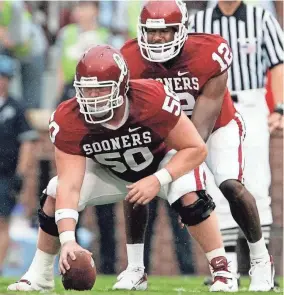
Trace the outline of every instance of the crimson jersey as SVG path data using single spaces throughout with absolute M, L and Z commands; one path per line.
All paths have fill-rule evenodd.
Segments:
M 205 83 L 210 79 L 223 73 L 230 67 L 232 60 L 232 55 L 231 50 L 227 43 L 221 36 L 201 33 L 189 34 L 181 53 L 171 61 L 167 62 L 168 67 L 165 67 L 162 63 L 150 62 L 142 57 L 136 38 L 125 43 L 121 50 L 121 52 L 127 63 L 130 71 L 130 75 L 131 79 L 154 79 L 159 81 L 166 85 L 179 95 L 183 111 L 190 117 L 194 107 L 195 101 L 200 94 Z M 225 96 L 221 112 L 215 126 L 215 129 L 227 125 L 233 118 L 236 112 L 229 93 L 227 89 Z
M 125 115 L 122 121 L 122 126 L 115 128 L 105 124 L 90 124 L 86 123 L 83 116 L 79 111 L 79 106 L 75 98 L 70 99 L 65 102 L 61 103 L 53 114 L 50 121 L 50 137 L 55 146 L 60 150 L 69 154 L 79 155 L 90 158 L 109 169 L 120 178 L 127 181 L 134 182 L 157 171 L 158 166 L 169 149 L 165 146 L 164 140 L 176 124 L 179 119 L 181 112 L 181 106 L 178 97 L 163 85 L 153 80 L 136 80 L 130 82 L 126 103 L 126 110 Z

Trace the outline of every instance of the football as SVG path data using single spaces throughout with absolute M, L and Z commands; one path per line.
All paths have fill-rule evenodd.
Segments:
M 91 290 L 94 285 L 96 278 L 96 268 L 93 260 L 91 256 L 86 253 L 82 251 L 75 252 L 76 258 L 77 259 L 73 261 L 69 256 L 68 258 L 68 262 L 70 266 L 70 269 L 66 271 L 66 272 L 62 277 L 62 282 L 65 290 L 76 290 L 80 291 L 87 290 Z

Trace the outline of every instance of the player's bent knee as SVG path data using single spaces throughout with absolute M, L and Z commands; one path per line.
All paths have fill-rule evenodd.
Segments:
M 195 192 L 192 192 L 188 193 L 184 195 L 180 198 L 180 200 L 183 206 L 187 206 L 192 204 L 196 202 L 199 198 L 198 194 Z
M 58 237 L 59 235 L 57 226 L 55 222 L 55 217 L 48 216 L 42 209 L 46 201 L 48 196 L 45 194 L 43 194 L 41 198 L 40 203 L 41 208 L 38 211 L 39 224 L 41 229 L 46 233 L 53 236 Z
M 237 199 L 242 197 L 245 190 L 245 188 L 242 183 L 237 180 L 233 179 L 228 179 L 221 183 L 220 187 L 219 187 L 221 191 L 229 202 L 232 201 L 236 201 Z
M 180 199 L 173 203 L 171 206 L 176 212 L 178 212 L 181 218 L 182 223 L 189 226 L 193 226 L 199 224 L 208 218 L 213 210 L 214 210 L 216 206 L 213 200 L 209 194 L 208 195 L 206 191 L 202 190 L 195 193 L 198 195 L 198 199 L 195 202 L 190 205 L 186 206 L 182 204 Z

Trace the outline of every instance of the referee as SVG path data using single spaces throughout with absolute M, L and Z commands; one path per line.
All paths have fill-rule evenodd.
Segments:
M 284 122 L 283 115 L 283 33 L 277 21 L 270 12 L 260 7 L 248 5 L 241 1 L 219 1 L 217 5 L 204 11 L 200 11 L 189 18 L 189 32 L 208 33 L 219 34 L 227 40 L 233 51 L 233 61 L 229 72 L 228 85 L 236 108 L 242 115 L 246 124 L 246 137 L 244 145 L 244 152 L 246 161 L 244 175 L 245 185 L 255 198 L 257 203 L 264 237 L 267 245 L 269 241 L 270 227 L 272 223 L 271 200 L 269 196 L 269 190 L 271 179 L 269 160 L 269 143 L 270 133 L 277 129 L 283 129 Z M 238 235 L 236 229 L 226 227 L 232 217 L 228 210 L 228 215 L 220 214 L 220 224 L 229 260 L 233 261 L 232 265 L 232 271 L 237 273 L 237 265 L 236 246 Z M 265 79 L 267 70 L 271 71 L 272 82 L 271 86 L 275 103 L 274 113 L 270 114 L 265 99 Z M 221 64 L 227 57 L 219 51 Z M 218 208 L 222 203 L 214 198 Z M 255 289 L 252 281 L 250 288 Z M 265 291 L 259 287 L 256 291 Z M 255 282 L 257 284 L 261 286 L 261 282 Z

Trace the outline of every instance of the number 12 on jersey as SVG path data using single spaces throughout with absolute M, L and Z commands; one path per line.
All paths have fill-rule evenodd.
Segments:
M 218 48 L 218 53 L 214 52 L 213 54 L 212 52 L 212 58 L 213 60 L 218 62 L 221 68 L 221 72 L 222 72 L 228 68 L 231 65 L 233 57 L 232 53 L 229 48 L 227 43 L 221 43 Z

